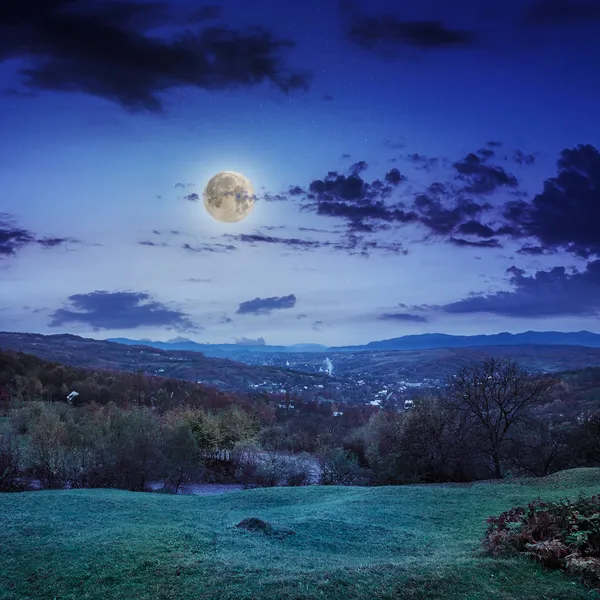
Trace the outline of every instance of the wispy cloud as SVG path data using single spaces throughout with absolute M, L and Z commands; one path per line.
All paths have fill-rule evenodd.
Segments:
M 239 314 L 265 315 L 270 313 L 275 310 L 289 309 L 295 307 L 297 299 L 293 293 L 287 296 L 263 298 L 258 298 L 240 303 L 237 312 Z

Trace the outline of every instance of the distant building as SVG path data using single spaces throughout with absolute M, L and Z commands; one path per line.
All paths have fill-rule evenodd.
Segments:
M 76 397 L 80 394 L 79 393 L 75 391 L 71 391 L 66 397 L 67 401 L 70 402 Z
M 410 409 L 414 407 L 414 403 L 413 400 L 405 400 L 404 405 L 404 409 L 406 410 Z

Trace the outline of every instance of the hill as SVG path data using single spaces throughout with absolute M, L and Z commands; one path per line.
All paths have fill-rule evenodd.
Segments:
M 71 490 L 0 494 L 0 512 L 3 516 L 0 539 L 4 557 L 0 564 L 0 597 L 6 600 L 21 598 L 76 598 L 126 600 L 137 598 L 296 600 L 420 599 L 521 600 L 557 599 L 590 600 L 599 595 L 562 572 L 545 570 L 524 557 L 493 559 L 479 554 L 487 517 L 540 497 L 547 500 L 600 493 L 600 469 L 571 469 L 543 478 L 463 485 L 420 485 L 372 488 L 315 486 L 304 488 L 279 488 L 252 490 L 210 497 L 178 496 L 110 490 Z M 272 524 L 275 530 L 247 531 L 234 526 L 243 520 L 254 517 Z
M 372 350 L 376 351 L 389 350 L 409 350 L 443 348 L 462 348 L 498 346 L 545 345 L 584 346 L 600 348 L 600 335 L 586 331 L 564 333 L 560 332 L 546 332 L 528 331 L 523 333 L 513 334 L 505 332 L 497 334 L 464 336 L 449 335 L 436 333 L 404 336 L 380 341 L 373 341 L 365 345 L 334 347 L 330 348 L 331 351 L 353 351 Z
M 177 338 L 166 342 L 147 340 L 138 340 L 126 338 L 110 338 L 106 340 L 129 345 L 143 345 L 168 350 L 184 350 L 201 352 L 208 356 L 220 356 L 253 353 L 269 354 L 274 353 L 303 353 L 417 350 L 445 348 L 464 348 L 488 346 L 551 345 L 582 346 L 600 348 L 600 334 L 592 333 L 588 331 L 570 332 L 546 332 L 528 331 L 520 334 L 503 333 L 487 335 L 459 336 L 436 333 L 403 336 L 386 340 L 373 341 L 363 345 L 345 346 L 328 346 L 316 344 L 297 344 L 285 346 L 275 346 L 264 344 L 218 344 L 198 343 L 186 338 Z
M 78 367 L 124 371 L 141 371 L 145 374 L 194 381 L 225 390 L 245 390 L 265 382 L 273 387 L 281 388 L 287 386 L 313 385 L 324 379 L 325 375 L 296 372 L 292 370 L 258 365 L 250 365 L 223 358 L 212 358 L 197 352 L 181 351 L 168 351 L 146 346 L 132 347 L 113 342 L 91 339 L 68 334 L 50 335 L 0 332 L 0 349 L 5 349 L 29 353 L 47 360 Z
M 314 344 L 297 344 L 286 346 L 276 346 L 264 344 L 220 344 L 198 343 L 185 338 L 178 338 L 164 342 L 148 340 L 143 339 L 139 340 L 127 338 L 108 338 L 107 341 L 115 342 L 127 345 L 141 345 L 148 346 L 165 350 L 184 350 L 197 352 L 201 352 L 207 356 L 220 357 L 232 354 L 249 353 L 318 353 L 327 351 L 328 347 L 324 345 Z

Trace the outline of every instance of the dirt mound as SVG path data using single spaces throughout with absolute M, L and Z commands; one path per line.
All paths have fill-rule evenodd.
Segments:
M 278 529 L 269 523 L 258 518 L 252 517 L 243 520 L 234 527 L 236 527 L 251 532 L 259 532 L 267 535 L 282 538 L 296 533 L 293 530 L 285 529 Z

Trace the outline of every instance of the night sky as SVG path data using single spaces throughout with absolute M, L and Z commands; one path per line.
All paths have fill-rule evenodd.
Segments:
M 165 340 L 181 336 L 201 342 L 354 344 L 424 332 L 467 334 L 533 330 L 600 331 L 600 1 L 568 0 L 483 2 L 476 0 L 407 2 L 311 0 L 296 2 L 237 0 L 205 5 L 189 0 L 162 2 L 71 0 L 22 0 L 0 6 L 0 330 Z M 239 171 L 251 179 L 257 196 L 254 211 L 240 223 L 219 223 L 205 211 L 202 193 L 210 177 L 223 170 Z

